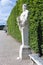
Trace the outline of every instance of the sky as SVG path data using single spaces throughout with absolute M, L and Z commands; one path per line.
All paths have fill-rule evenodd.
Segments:
M 6 25 L 6 22 L 9 16 L 12 9 L 16 3 L 16 0 L 0 0 L 0 25 Z

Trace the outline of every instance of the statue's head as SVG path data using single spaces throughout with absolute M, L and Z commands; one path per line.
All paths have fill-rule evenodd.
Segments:
M 24 12 L 27 8 L 27 5 L 25 4 L 23 4 L 22 8 Z

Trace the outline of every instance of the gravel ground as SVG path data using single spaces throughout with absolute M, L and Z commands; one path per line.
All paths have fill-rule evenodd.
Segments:
M 6 32 L 5 34 L 5 31 L 0 30 L 0 65 L 32 65 L 29 59 L 27 60 L 17 60 L 17 59 L 19 52 L 20 43 L 18 42 L 9 35 L 8 36 Z

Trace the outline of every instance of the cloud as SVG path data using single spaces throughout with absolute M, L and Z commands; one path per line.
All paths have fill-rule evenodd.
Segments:
M 0 21 L 3 20 L 5 20 L 5 18 L 9 18 L 8 17 L 10 14 L 12 7 L 10 6 L 8 7 L 4 6 L 6 7 L 0 8 Z M 8 19 L 6 19 L 6 20 L 7 20 Z
M 3 6 L 12 4 L 14 3 L 10 0 L 1 0 L 1 5 Z
M 13 7 L 15 4 L 16 0 L 0 0 L 0 25 L 2 23 L 6 23 L 7 20 Z

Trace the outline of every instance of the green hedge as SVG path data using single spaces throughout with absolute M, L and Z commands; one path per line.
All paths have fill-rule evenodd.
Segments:
M 22 10 L 22 4 L 25 3 L 26 3 L 29 11 L 30 12 L 29 17 L 29 22 L 28 20 L 29 24 L 29 26 L 30 34 L 29 32 L 30 37 L 29 38 L 30 42 L 29 42 L 32 49 L 36 52 L 38 52 L 38 47 L 37 34 L 37 29 L 39 21 L 41 22 L 42 30 L 42 38 L 43 36 L 43 0 L 18 0 L 16 4 L 11 12 L 11 13 L 9 17 L 7 23 L 8 21 L 8 30 L 9 34 L 10 34 L 19 41 L 21 41 L 21 35 L 19 29 L 17 25 L 17 21 L 16 18 L 21 14 Z M 43 40 L 42 42 L 42 49 L 43 47 Z

